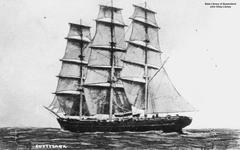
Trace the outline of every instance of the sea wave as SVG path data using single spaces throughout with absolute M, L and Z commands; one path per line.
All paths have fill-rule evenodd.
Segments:
M 98 132 L 74 133 L 66 131 L 62 131 L 56 128 L 0 128 L 0 150 L 9 149 L 67 149 L 181 149 L 240 149 L 240 130 L 226 129 L 192 129 L 184 130 L 184 134 L 172 133 L 164 133 L 160 131 L 136 132 Z

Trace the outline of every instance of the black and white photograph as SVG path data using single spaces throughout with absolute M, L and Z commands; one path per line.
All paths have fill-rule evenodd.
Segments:
M 64 149 L 68 150 L 91 149 L 122 149 L 203 150 L 231 150 L 240 149 L 240 70 L 238 66 L 240 62 L 240 3 L 236 0 L 202 0 L 196 1 L 184 0 L 40 0 L 0 0 L 0 150 L 54 150 Z

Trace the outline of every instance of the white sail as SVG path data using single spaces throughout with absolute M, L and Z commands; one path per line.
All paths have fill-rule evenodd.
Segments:
M 61 107 L 59 101 L 58 101 L 56 96 L 55 96 L 52 102 L 48 107 L 48 108 L 57 113 L 64 113 L 64 111 Z
M 124 86 L 125 92 L 131 105 L 139 109 L 145 109 L 144 102 L 145 104 L 144 97 L 144 84 L 142 83 L 135 82 L 128 80 L 124 80 L 123 84 Z
M 141 20 L 143 22 L 148 23 L 153 25 L 158 26 L 157 23 L 155 16 L 156 12 L 153 11 L 145 6 L 137 5 L 133 5 L 135 9 L 133 14 L 132 17 L 133 18 L 139 20 Z M 147 17 L 146 19 L 145 17 L 145 13 Z
M 79 99 L 80 99 L 79 95 L 63 94 L 57 94 L 54 99 L 52 103 L 49 107 L 49 108 L 58 113 L 64 113 L 64 115 L 69 116 L 79 116 Z M 83 100 L 83 104 L 82 109 L 83 115 L 89 115 L 88 108 L 86 104 L 85 97 Z
M 179 93 L 171 82 L 164 68 L 160 70 L 156 75 L 149 83 L 149 102 L 150 108 L 148 112 L 151 113 L 169 113 L 184 112 L 188 112 L 195 111 L 195 108 L 190 105 Z M 156 71 L 152 69 L 150 72 L 151 72 L 151 75 L 154 75 Z
M 63 78 L 59 78 L 57 88 L 56 92 L 57 90 L 57 92 L 64 91 L 77 91 L 78 89 L 78 81 L 77 79 Z
M 70 30 L 68 34 L 68 37 L 71 38 L 75 38 L 80 40 L 81 38 L 81 34 L 83 34 L 83 39 L 86 39 L 90 41 L 91 40 L 90 27 L 82 24 L 82 23 L 80 24 L 70 23 Z
M 111 24 L 107 22 L 99 22 L 97 19 L 96 31 L 92 45 L 92 47 L 99 47 L 106 48 L 110 48 L 110 43 L 109 43 L 111 40 L 111 32 L 110 28 Z M 116 46 L 115 47 L 123 51 L 126 46 L 124 38 L 124 26 L 120 25 L 115 25 L 114 28 L 113 32 L 114 36 L 114 41 L 116 44 Z
M 86 102 L 88 106 L 89 113 L 92 115 L 101 114 L 109 114 L 109 88 L 107 87 L 93 87 L 89 88 L 85 88 L 85 96 L 87 100 Z M 130 109 L 131 111 L 131 106 L 122 88 L 120 90 L 120 88 L 114 90 L 113 103 L 113 112 L 115 113 L 124 112 L 128 112 Z
M 64 62 L 63 61 L 61 70 L 59 74 L 60 76 L 69 77 L 79 77 L 80 73 L 80 68 L 78 64 L 66 62 Z
M 144 42 L 145 38 L 146 38 L 145 31 L 145 25 L 142 23 L 141 22 L 133 21 L 132 24 L 132 33 L 130 39 L 130 41 Z M 148 46 L 150 46 L 154 47 L 154 48 L 159 50 L 160 49 L 159 44 L 158 32 L 158 28 L 150 26 L 148 26 L 147 30 L 148 34 L 146 35 L 149 37 L 147 37 L 149 41 Z
M 114 21 L 120 24 L 124 25 L 124 23 L 121 11 L 123 9 L 111 6 L 104 5 L 100 5 L 100 8 L 99 13 L 97 19 L 101 20 L 101 19 L 105 20 L 107 19 L 111 19 L 111 9 L 113 9 L 113 11 Z
M 65 54 L 63 58 L 64 59 L 75 60 L 79 60 L 80 50 L 81 50 L 80 46 L 80 42 L 78 40 L 72 39 L 69 38 L 68 40 L 66 49 Z M 83 53 L 84 57 L 85 55 L 85 60 L 89 60 L 88 59 L 90 52 L 88 47 L 85 47 L 89 44 L 87 43 L 83 43 L 83 48 L 84 46 Z

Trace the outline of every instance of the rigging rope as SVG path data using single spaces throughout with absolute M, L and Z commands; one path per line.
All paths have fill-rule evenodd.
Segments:
M 163 63 L 156 73 L 152 76 L 148 83 L 149 84 L 152 80 L 159 72 L 163 67 L 169 58 L 169 56 Z

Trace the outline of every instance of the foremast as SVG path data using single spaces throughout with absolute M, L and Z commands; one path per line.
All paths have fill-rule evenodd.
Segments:
M 69 23 L 70 29 L 68 35 L 65 39 L 67 40 L 67 44 L 64 57 L 60 60 L 62 63 L 62 67 L 60 72 L 57 77 L 59 78 L 54 100 L 53 101 L 49 108 L 53 110 L 56 109 L 55 112 L 61 112 L 68 116 L 80 116 L 80 119 L 84 113 L 85 116 L 89 114 L 87 106 L 85 100 L 83 88 L 82 88 L 86 74 L 86 69 L 88 64 L 89 50 L 89 44 L 91 41 L 90 27 L 81 23 L 83 22 L 81 20 L 79 24 L 73 23 Z
M 96 32 L 92 42 L 91 49 L 91 56 L 90 54 L 88 69 L 86 81 L 84 87 L 85 87 L 86 95 L 87 102 L 90 107 L 90 114 L 94 115 L 101 114 L 108 114 L 111 121 L 114 113 L 129 111 L 131 108 L 126 96 L 124 92 L 123 86 L 119 80 L 120 72 L 122 68 L 122 64 L 121 60 L 124 53 L 126 49 L 125 40 L 125 33 L 124 29 L 125 25 L 122 18 L 121 9 L 113 6 L 112 1 L 110 6 L 104 5 L 100 5 L 100 8 L 98 16 L 96 20 Z
M 84 92 L 83 89 L 83 77 L 84 79 L 83 72 L 83 65 L 80 65 L 80 70 L 79 83 L 78 87 L 79 85 L 78 89 L 80 93 L 79 108 L 79 116 L 81 120 L 82 117 L 83 101 Z M 83 37 L 83 28 L 86 26 L 82 26 L 82 20 L 80 20 L 80 42 L 79 40 L 80 46 L 80 53 L 79 58 L 80 62 L 83 62 L 84 61 L 84 57 L 83 52 L 85 40 L 84 42 Z

